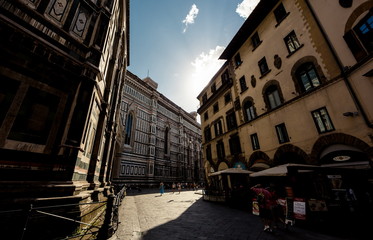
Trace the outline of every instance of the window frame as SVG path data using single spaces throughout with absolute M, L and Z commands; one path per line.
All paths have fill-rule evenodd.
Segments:
M 212 137 L 211 134 L 211 130 L 210 126 L 207 126 L 206 128 L 205 126 L 204 133 L 205 142 L 207 142 L 211 141 Z
M 225 157 L 225 149 L 223 140 L 219 140 L 219 142 L 218 140 L 216 146 L 217 156 L 218 160 L 223 160 Z
M 311 90 L 320 86 L 322 82 L 320 77 L 314 64 L 310 62 L 302 64 L 297 70 L 296 73 L 296 78 L 300 86 L 300 90 L 304 93 L 305 92 L 311 91 Z M 316 78 L 312 78 L 310 76 L 310 72 L 313 71 Z M 301 77 L 305 75 L 307 78 L 307 82 L 306 84 L 303 80 L 305 79 L 303 77 Z M 306 88 L 307 83 L 308 83 L 311 86 L 308 88 Z M 313 81 L 316 79 L 318 83 L 318 85 Z
M 211 92 L 214 93 L 216 92 L 216 85 L 214 82 L 211 86 Z
M 246 81 L 244 74 L 239 80 L 241 90 L 241 94 L 242 93 L 248 89 Z
M 134 120 L 134 114 L 131 112 L 128 114 L 127 115 L 125 128 L 124 139 L 124 144 L 127 145 L 131 145 L 132 135 L 133 126 Z
M 265 76 L 269 71 L 270 73 L 270 69 L 269 68 L 265 57 L 264 57 L 258 61 L 258 65 L 261 75 L 261 77 Z
M 257 133 L 253 133 L 255 134 L 251 134 L 250 136 L 252 147 L 252 148 L 254 151 L 260 149 L 260 146 L 258 137 Z
M 291 55 L 293 54 L 302 47 L 302 43 L 301 45 L 296 35 L 294 30 L 290 32 L 284 39 L 285 44 L 287 48 L 289 55 Z M 291 46 L 294 49 L 292 50 L 291 51 Z M 290 39 L 290 43 L 289 41 Z
M 279 88 L 277 85 L 273 84 L 269 86 L 268 86 L 265 91 L 265 95 L 269 110 L 275 109 L 276 108 L 282 105 L 282 101 Z M 273 101 L 271 101 L 271 96 L 273 96 Z M 272 103 L 275 103 L 275 106 L 272 106 Z M 276 95 L 272 94 L 276 92 L 277 93 Z
M 206 160 L 211 161 L 212 160 L 212 156 L 211 145 L 210 144 L 206 146 Z
M 327 107 L 323 107 L 310 112 L 312 117 L 319 134 L 331 132 L 335 130 L 335 128 L 330 116 L 326 108 Z M 324 112 L 326 117 L 327 118 L 323 118 L 323 116 L 322 111 L 326 111 Z M 319 114 L 319 118 L 314 114 L 318 113 Z M 327 125 L 330 125 L 330 127 L 327 127 Z M 322 126 L 319 125 L 322 124 Z M 323 127 L 324 129 L 324 130 L 322 129 Z
M 223 120 L 219 119 L 214 123 L 214 129 L 215 137 L 217 137 L 223 135 L 223 128 L 222 121 Z
M 215 113 L 219 112 L 219 105 L 217 101 L 213 106 L 213 112 Z
M 227 83 L 225 82 L 229 82 L 229 73 L 227 68 L 222 74 L 221 76 L 222 84 Z
M 253 52 L 262 42 L 260 39 L 258 32 L 257 31 L 252 35 L 251 40 L 253 47 Z
M 207 110 L 204 114 L 204 119 L 205 121 L 209 119 L 208 112 Z
M 289 14 L 289 12 L 287 12 L 283 4 L 284 3 L 280 3 L 275 9 L 273 12 L 277 23 L 276 26 L 277 27 Z
M 230 131 L 236 128 L 237 128 L 237 121 L 235 113 L 235 111 L 232 111 L 226 114 L 226 119 L 227 127 L 228 131 Z
M 240 53 L 238 53 L 234 56 L 234 60 L 236 68 L 240 66 L 242 64 L 242 60 L 240 56 Z
M 276 125 L 275 128 L 279 143 L 280 144 L 282 144 L 290 141 L 290 138 L 287 131 L 285 123 L 283 123 Z
M 232 96 L 230 91 L 224 95 L 224 99 L 226 105 L 227 104 L 232 101 Z
M 249 100 L 248 100 L 244 102 L 243 107 L 244 113 L 244 117 L 246 122 L 249 122 L 255 119 L 257 116 L 253 101 Z M 251 105 L 249 107 L 245 107 L 249 104 Z M 249 113 L 250 113 L 249 115 L 247 109 L 250 109 Z
M 365 38 L 361 38 L 361 34 L 358 33 L 361 31 L 357 31 L 365 21 L 373 16 L 373 8 L 371 8 L 365 16 L 361 18 L 361 20 L 348 31 L 346 33 L 343 37 L 351 52 L 354 56 L 357 62 L 364 60 L 368 55 L 372 54 L 373 50 L 369 50 L 366 45 Z
M 231 135 L 229 139 L 229 143 L 230 151 L 231 155 L 237 155 L 242 153 L 242 150 L 239 135 L 237 134 L 233 134 L 235 135 Z
M 208 99 L 207 97 L 207 93 L 204 93 L 202 96 L 202 103 L 206 103 Z

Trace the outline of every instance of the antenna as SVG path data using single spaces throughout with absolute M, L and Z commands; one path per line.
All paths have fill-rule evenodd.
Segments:
M 149 70 L 148 68 L 147 77 L 149 77 Z

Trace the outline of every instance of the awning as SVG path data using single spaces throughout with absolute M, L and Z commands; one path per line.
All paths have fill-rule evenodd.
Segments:
M 370 169 L 371 167 L 368 161 L 360 161 L 356 162 L 346 162 L 342 163 L 326 164 L 322 164 L 321 167 L 334 168 L 340 168 L 357 169 Z
M 245 170 L 238 168 L 230 168 L 226 169 L 216 172 L 210 174 L 209 176 L 212 176 L 224 174 L 249 174 L 254 173 L 253 171 Z
M 288 172 L 288 167 L 290 167 L 299 168 L 298 172 L 308 172 L 312 171 L 312 168 L 319 168 L 319 166 L 313 165 L 302 164 L 288 163 L 289 164 L 285 164 L 277 166 L 271 168 L 256 172 L 250 174 L 250 177 L 272 176 L 286 176 Z
M 257 162 L 253 164 L 250 168 L 250 170 L 263 170 L 268 169 L 270 168 L 269 164 L 268 164 L 264 162 Z

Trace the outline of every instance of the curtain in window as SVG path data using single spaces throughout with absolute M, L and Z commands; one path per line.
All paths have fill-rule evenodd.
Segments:
M 270 108 L 272 109 L 280 105 L 281 105 L 281 101 L 278 90 L 276 87 L 272 87 L 274 88 L 270 88 L 267 92 L 267 97 Z

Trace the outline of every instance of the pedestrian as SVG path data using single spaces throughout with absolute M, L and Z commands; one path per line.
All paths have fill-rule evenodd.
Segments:
M 261 184 L 258 184 L 250 188 L 256 194 L 256 198 L 258 202 L 259 208 L 259 215 L 264 225 L 264 231 L 269 232 L 273 232 L 272 227 L 273 217 L 272 212 L 273 204 L 273 197 L 271 193 L 271 192 L 264 188 Z
M 177 186 L 179 194 L 180 194 L 181 188 L 181 183 L 178 183 Z
M 172 192 L 174 195 L 174 193 L 176 189 L 176 185 L 173 181 L 172 186 Z
M 160 195 L 161 197 L 164 193 L 164 184 L 162 181 L 160 184 L 159 190 L 160 188 Z

